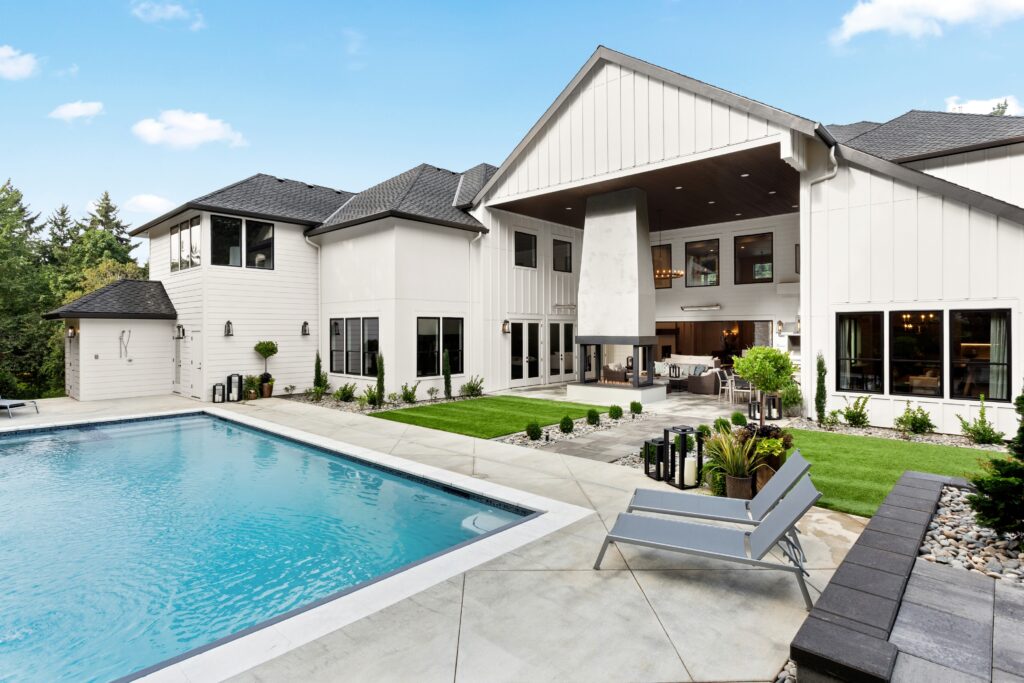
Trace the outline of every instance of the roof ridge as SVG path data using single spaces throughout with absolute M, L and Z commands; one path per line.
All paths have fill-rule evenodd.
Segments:
M 401 206 L 412 189 L 418 181 L 426 167 L 431 166 L 424 162 L 409 171 L 417 171 L 411 179 L 401 195 L 401 196 L 391 205 L 397 209 Z
M 238 186 L 260 176 L 274 177 L 263 173 L 258 172 L 249 176 L 200 196 L 193 200 L 193 202 L 199 202 L 221 192 L 223 192 Z
M 895 120 L 912 113 L 918 113 L 941 114 L 955 116 L 990 117 L 994 119 L 1024 119 L 1024 116 L 1006 114 L 1000 115 L 986 114 L 974 112 L 957 112 L 923 109 L 912 109 L 891 120 Z

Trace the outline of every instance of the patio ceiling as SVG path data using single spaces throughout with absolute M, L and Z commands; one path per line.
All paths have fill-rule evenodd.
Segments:
M 495 203 L 494 207 L 583 229 L 587 196 L 633 187 L 641 188 L 647 193 L 650 229 L 657 231 L 792 213 L 797 210 L 799 199 L 799 174 L 780 158 L 780 149 L 778 143 L 697 161 L 591 183 L 503 203 Z

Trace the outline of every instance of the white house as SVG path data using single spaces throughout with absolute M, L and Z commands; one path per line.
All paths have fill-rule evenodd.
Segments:
M 379 353 L 386 359 L 388 392 L 405 383 L 440 386 L 440 352 L 448 350 L 456 385 L 477 374 L 489 389 L 570 382 L 571 395 L 603 400 L 611 390 L 653 401 L 665 394 L 664 382 L 647 386 L 656 360 L 675 353 L 729 361 L 752 344 L 774 344 L 800 360 L 805 398 L 813 396 L 817 353 L 827 359 L 830 407 L 867 395 L 872 423 L 888 426 L 907 401 L 927 408 L 943 431 L 958 431 L 957 414 L 975 414 L 982 394 L 996 423 L 1006 430 L 1014 424 L 1010 399 L 1022 391 L 1021 305 L 1024 289 L 1024 118 L 912 111 L 889 122 L 826 126 L 602 47 L 597 50 L 498 169 L 485 163 L 458 173 L 423 164 L 357 194 L 259 174 L 193 200 L 133 231 L 150 240 L 151 291 L 135 305 L 99 306 L 105 295 L 86 297 L 49 315 L 68 320 L 68 394 L 81 399 L 174 392 L 206 401 L 228 374 L 262 372 L 254 342 L 270 338 L 281 347 L 269 366 L 278 386 L 310 387 L 317 349 L 334 383 L 372 383 Z M 154 317 L 152 298 L 164 291 L 175 317 Z M 122 333 L 134 336 L 116 358 Z M 636 360 L 636 372 L 618 367 Z

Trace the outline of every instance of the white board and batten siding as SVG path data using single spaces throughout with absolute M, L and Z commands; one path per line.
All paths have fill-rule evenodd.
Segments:
M 634 170 L 664 165 L 730 147 L 772 142 L 788 131 L 767 120 L 614 63 L 602 62 L 577 87 L 520 154 L 487 195 L 492 203 L 578 183 L 597 177 L 628 174 Z
M 81 319 L 78 323 L 76 347 L 79 363 L 77 391 L 71 395 L 79 400 L 93 400 L 168 394 L 171 390 L 171 376 L 168 359 L 172 354 L 172 334 L 174 321 L 163 320 L 111 319 Z
M 946 328 L 944 380 L 946 399 L 888 395 L 889 369 L 885 363 L 885 394 L 868 394 L 871 423 L 891 428 L 895 416 L 902 412 L 907 401 L 926 408 L 941 431 L 960 432 L 956 415 L 976 416 L 979 402 L 949 399 L 949 363 L 948 314 L 949 310 L 1003 308 L 1012 311 L 1011 395 L 1020 394 L 1024 351 L 1021 302 L 1024 297 L 1024 281 L 1019 268 L 1024 259 L 1024 227 L 948 198 L 931 194 L 918 188 L 844 163 L 834 178 L 814 186 L 810 194 L 811 214 L 809 258 L 812 265 L 805 311 L 809 311 L 810 325 L 804 324 L 804 346 L 807 359 L 822 351 L 828 362 L 829 409 L 840 408 L 861 394 L 836 392 L 836 314 L 840 312 L 885 312 L 885 342 L 888 360 L 888 312 L 906 310 L 943 310 Z M 990 417 L 1005 432 L 1016 427 L 1015 415 L 1010 404 L 987 403 Z M 813 369 L 804 369 L 805 398 L 813 394 Z
M 967 187 L 1018 206 L 1024 207 L 1024 142 L 910 162 L 904 165 L 962 186 Z

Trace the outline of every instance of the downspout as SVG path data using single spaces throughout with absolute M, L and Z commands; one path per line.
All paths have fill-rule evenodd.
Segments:
M 317 336 L 316 345 L 317 353 L 319 353 L 322 341 L 321 334 L 322 327 L 320 324 L 323 318 L 322 301 L 322 255 L 321 246 L 311 240 L 308 235 L 304 233 L 303 235 L 305 242 L 316 249 L 318 258 L 317 281 L 318 296 L 317 303 Z

